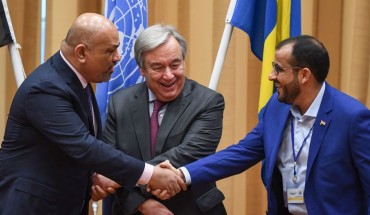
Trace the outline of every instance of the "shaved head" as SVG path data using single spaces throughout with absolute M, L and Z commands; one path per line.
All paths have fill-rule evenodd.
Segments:
M 120 44 L 119 34 L 115 25 L 108 19 L 100 14 L 92 13 L 84 13 L 75 20 L 69 30 L 66 37 L 62 42 L 61 47 L 61 52 L 66 59 L 88 82 L 99 83 L 99 82 L 108 81 L 113 71 L 115 64 L 120 60 L 120 56 L 117 50 Z
M 74 47 L 79 44 L 84 44 L 91 47 L 94 43 L 94 41 L 97 37 L 103 33 L 111 30 L 116 28 L 112 22 L 105 17 L 99 14 L 91 13 L 84 13 L 78 17 L 72 25 L 67 34 L 65 41 L 68 45 Z

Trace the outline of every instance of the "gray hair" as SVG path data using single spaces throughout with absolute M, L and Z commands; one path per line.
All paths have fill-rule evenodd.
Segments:
M 143 55 L 147 52 L 153 50 L 161 45 L 166 43 L 171 36 L 175 38 L 179 42 L 182 52 L 183 61 L 185 58 L 187 50 L 187 45 L 185 39 L 177 31 L 174 26 L 168 25 L 157 24 L 149 27 L 142 31 L 138 37 L 134 45 L 135 59 L 140 68 L 144 68 L 144 60 Z

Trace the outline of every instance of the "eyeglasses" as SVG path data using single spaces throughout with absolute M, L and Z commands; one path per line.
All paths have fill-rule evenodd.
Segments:
M 278 74 L 285 71 L 285 69 L 290 69 L 288 68 L 295 69 L 300 69 L 303 67 L 282 67 L 277 64 L 274 62 L 272 62 L 272 67 L 278 76 Z

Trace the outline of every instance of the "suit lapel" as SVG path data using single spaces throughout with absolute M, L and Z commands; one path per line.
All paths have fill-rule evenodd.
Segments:
M 89 130 L 90 134 L 95 136 L 92 114 L 90 105 L 89 104 L 87 95 L 85 89 L 83 89 L 81 82 L 72 70 L 69 70 L 73 73 L 74 77 L 70 77 L 72 78 L 66 83 L 69 84 L 73 92 L 76 93 L 78 99 L 77 100 L 78 102 L 82 107 L 83 118 L 82 119 L 87 129 Z M 96 104 L 96 100 L 94 94 L 91 87 L 92 102 L 93 102 L 94 111 L 95 109 L 97 110 L 98 108 Z M 99 134 L 99 130 L 98 128 L 98 132 Z
M 191 92 L 190 85 L 188 81 L 186 81 L 185 84 L 183 91 L 175 100 L 170 102 L 167 107 L 166 111 L 158 132 L 156 144 L 155 153 L 156 155 L 160 153 L 171 130 L 174 126 L 174 125 L 178 120 L 185 110 L 188 105 L 190 104 L 191 98 Z
M 89 115 L 87 110 L 89 110 L 89 106 L 86 94 L 80 81 L 77 76 L 73 71 L 66 63 L 63 59 L 58 50 L 58 52 L 53 55 L 51 59 L 51 63 L 59 75 L 71 89 L 76 95 L 76 101 L 77 101 L 76 105 L 80 105 L 80 112 L 82 112 L 82 114 L 80 114 L 81 119 L 84 123 L 87 128 L 92 128 L 90 124 L 89 123 Z
M 144 161 L 151 160 L 150 145 L 150 129 L 149 116 L 148 97 L 147 88 L 145 83 L 140 84 L 140 85 L 132 98 L 134 101 L 127 103 L 130 104 L 130 110 L 132 110 L 132 113 L 134 129 L 139 145 L 140 151 Z
M 134 99 L 134 102 L 129 102 L 134 122 L 134 128 L 139 145 L 141 154 L 144 160 L 144 161 L 151 160 L 150 147 L 150 135 L 149 110 L 147 88 L 144 82 L 138 89 L 132 99 Z M 155 150 L 157 155 L 161 152 L 167 137 L 171 131 L 171 129 L 183 113 L 189 104 L 191 99 L 189 98 L 191 94 L 190 86 L 186 80 L 183 92 L 178 96 L 175 100 L 168 103 L 165 115 L 159 128 Z
M 315 121 L 313 132 L 310 145 L 307 167 L 306 182 L 309 177 L 310 173 L 316 157 L 323 142 L 328 129 L 329 129 L 331 122 L 332 118 L 329 113 L 333 110 L 333 105 L 332 88 L 326 82 L 326 87 L 325 91 L 319 110 L 318 114 Z
M 97 130 L 97 134 L 94 135 L 99 139 L 101 138 L 102 132 L 102 127 L 100 114 L 98 105 L 96 99 L 95 94 L 92 90 L 92 100 L 94 112 L 95 119 L 96 121 Z

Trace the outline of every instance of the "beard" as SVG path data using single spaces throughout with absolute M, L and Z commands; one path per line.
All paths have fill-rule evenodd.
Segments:
M 300 88 L 297 75 L 295 75 L 293 80 L 281 88 L 282 92 L 278 91 L 278 100 L 281 102 L 292 105 L 294 101 L 297 98 L 301 91 Z

